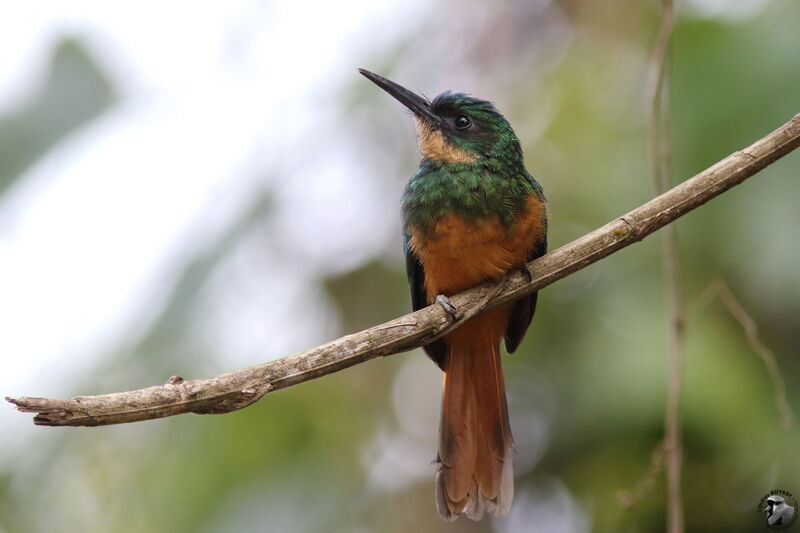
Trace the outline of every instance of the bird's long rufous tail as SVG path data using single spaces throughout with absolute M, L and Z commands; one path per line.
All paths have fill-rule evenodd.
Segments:
M 513 498 L 513 468 L 512 464 L 513 442 L 510 430 L 498 339 L 494 335 L 470 336 L 466 338 L 461 336 L 448 343 L 444 368 L 444 380 L 436 479 L 436 499 L 438 512 L 445 520 L 453 520 L 462 513 L 475 520 L 481 519 L 485 511 L 501 516 L 508 512 Z

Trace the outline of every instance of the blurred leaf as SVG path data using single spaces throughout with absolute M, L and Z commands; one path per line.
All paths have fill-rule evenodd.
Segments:
M 80 126 L 98 116 L 111 105 L 115 98 L 114 91 L 108 79 L 96 65 L 79 40 L 69 39 L 60 42 L 54 50 L 43 86 L 37 89 L 32 98 L 25 106 L 8 115 L 0 117 L 0 196 L 19 175 L 61 139 Z

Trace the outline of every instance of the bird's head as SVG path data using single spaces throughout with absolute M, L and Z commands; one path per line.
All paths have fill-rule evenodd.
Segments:
M 413 112 L 416 121 L 420 151 L 425 159 L 441 163 L 474 163 L 480 160 L 492 160 L 507 164 L 522 163 L 522 154 L 519 142 L 507 120 L 490 102 L 461 93 L 444 92 L 431 101 L 383 77 L 360 68 L 359 72 L 390 94 Z
M 767 506 L 763 511 L 769 515 L 770 515 L 778 508 L 783 505 L 785 505 L 785 500 L 783 497 L 776 495 L 770 495 L 766 502 Z

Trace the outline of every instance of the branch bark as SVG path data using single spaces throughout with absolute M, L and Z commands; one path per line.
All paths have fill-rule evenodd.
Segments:
M 385 356 L 418 347 L 446 334 L 477 314 L 496 308 L 540 289 L 615 252 L 638 241 L 748 178 L 800 145 L 800 113 L 787 123 L 743 150 L 734 153 L 697 175 L 624 215 L 529 264 L 531 275 L 516 271 L 496 282 L 482 284 L 449 298 L 460 312 L 454 321 L 440 305 L 433 305 L 382 324 L 287 357 L 207 379 L 184 380 L 174 376 L 166 384 L 133 391 L 60 400 L 29 397 L 5 398 L 21 411 L 36 413 L 34 424 L 52 426 L 97 426 L 140 421 L 184 413 L 217 414 L 230 412 L 254 403 L 267 393 L 323 376 L 380 356 Z

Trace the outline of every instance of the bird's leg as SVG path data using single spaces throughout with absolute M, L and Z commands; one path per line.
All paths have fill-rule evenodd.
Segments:
M 435 302 L 441 305 L 444 309 L 452 318 L 455 322 L 457 319 L 457 311 L 455 306 L 451 303 L 447 297 L 442 294 L 438 294 L 436 297 Z

